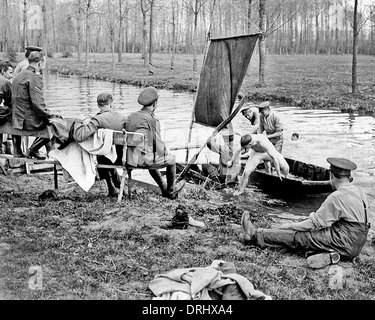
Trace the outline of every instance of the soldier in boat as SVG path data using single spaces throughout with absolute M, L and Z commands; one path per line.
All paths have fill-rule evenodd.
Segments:
M 233 195 L 235 196 L 239 195 L 243 193 L 245 189 L 250 175 L 262 161 L 271 161 L 274 165 L 278 176 L 282 180 L 282 176 L 287 177 L 289 173 L 289 166 L 285 159 L 275 148 L 265 135 L 261 134 L 246 134 L 241 137 L 241 146 L 235 152 L 231 160 L 227 164 L 230 168 L 233 164 L 233 163 L 238 157 L 240 153 L 246 153 L 250 151 L 240 183 L 240 187 L 238 191 L 235 191 Z

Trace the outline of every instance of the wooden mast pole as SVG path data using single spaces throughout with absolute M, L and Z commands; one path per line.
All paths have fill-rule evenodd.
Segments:
M 207 35 L 207 40 L 205 46 L 204 54 L 202 63 L 201 72 L 204 65 L 208 49 L 210 43 L 211 35 L 210 36 L 211 31 L 211 27 L 216 0 L 214 0 L 213 5 L 210 16 L 210 23 Z M 191 117 L 189 128 L 187 146 L 189 145 L 191 141 L 192 129 L 194 124 L 195 114 L 196 101 L 197 97 L 197 92 L 195 95 L 194 102 L 194 106 Z M 186 155 L 185 160 L 186 164 L 188 162 L 189 154 L 189 148 L 186 149 Z M 197 86 L 197 90 L 198 90 L 200 82 L 200 77 L 199 77 Z

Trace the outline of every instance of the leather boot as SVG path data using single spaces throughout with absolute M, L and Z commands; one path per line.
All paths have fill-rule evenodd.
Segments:
M 9 154 L 12 155 L 14 154 L 14 150 L 13 141 L 11 137 L 8 137 L 8 138 L 5 143 L 5 154 Z
M 166 197 L 167 185 L 167 184 L 162 177 L 160 171 L 157 169 L 149 169 L 149 172 L 154 181 L 155 181 L 161 190 L 162 192 L 162 196 Z
M 12 137 L 14 149 L 14 157 L 22 158 L 26 157 L 25 156 L 22 151 L 21 146 L 22 138 L 21 136 L 17 136 L 13 135 Z
M 167 180 L 167 186 L 166 197 L 170 198 L 171 199 L 176 199 L 179 193 L 185 185 L 185 181 L 181 181 L 176 184 L 175 185 L 176 175 L 176 164 L 171 165 L 167 166 L 166 170 Z
M 105 179 L 107 184 L 108 190 L 108 195 L 109 197 L 113 197 L 118 195 L 118 193 L 112 181 L 112 179 L 109 174 Z
M 28 151 L 27 150 L 26 155 L 28 158 L 32 158 L 33 157 L 39 160 L 43 160 L 47 158 L 38 152 L 40 148 L 46 145 L 50 142 L 50 139 L 46 138 L 39 138 L 39 137 L 35 139 L 33 143 L 30 147 Z
M 113 183 L 116 188 L 120 189 L 121 184 L 121 180 L 120 176 L 117 171 L 118 170 L 114 169 L 110 171 L 111 176 L 112 180 Z
M 159 226 L 163 229 L 187 229 L 189 226 L 189 219 L 188 212 L 184 209 L 182 205 L 179 205 L 176 209 L 176 213 L 170 222 L 161 226 Z

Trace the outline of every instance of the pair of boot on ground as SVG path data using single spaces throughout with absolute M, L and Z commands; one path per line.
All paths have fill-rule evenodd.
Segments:
M 340 260 L 340 254 L 334 251 L 330 252 L 324 252 L 318 253 L 315 251 L 306 251 L 307 262 L 307 266 L 316 269 L 323 268 L 331 264 L 337 264 Z M 257 229 L 255 228 L 250 220 L 250 213 L 247 211 L 245 211 L 242 216 L 241 221 L 241 229 L 244 239 L 245 243 L 257 243 Z M 277 235 L 275 235 L 275 243 L 267 244 L 271 247 L 275 247 L 275 245 L 278 242 Z M 266 247 L 268 245 L 265 243 L 264 244 Z

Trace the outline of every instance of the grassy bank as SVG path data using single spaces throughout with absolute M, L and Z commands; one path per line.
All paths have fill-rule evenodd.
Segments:
M 375 281 L 374 246 L 368 241 L 360 256 L 351 263 L 338 263 L 344 270 L 344 287 L 340 290 L 329 289 L 329 267 L 317 270 L 307 269 L 305 257 L 283 250 L 261 249 L 243 244 L 240 234 L 240 218 L 244 209 L 250 211 L 255 225 L 259 227 L 268 227 L 280 222 L 269 214 L 275 211 L 264 194 L 254 189 L 247 189 L 247 196 L 255 201 L 247 201 L 246 208 L 238 202 L 224 201 L 234 191 L 229 189 L 224 195 L 216 192 L 211 192 L 190 184 L 186 187 L 178 200 L 172 201 L 139 187 L 133 189 L 132 200 L 127 198 L 119 205 L 115 204 L 116 199 L 107 197 L 105 184 L 97 182 L 88 194 L 76 186 L 67 185 L 61 180 L 57 197 L 49 200 L 39 200 L 39 194 L 53 186 L 52 175 L 28 175 L 6 176 L 0 175 L 1 194 L 0 201 L 0 298 L 17 299 L 146 299 L 153 297 L 147 285 L 156 275 L 178 268 L 204 267 L 210 265 L 215 258 L 233 262 L 238 273 L 249 279 L 256 289 L 277 299 L 375 299 L 374 287 Z M 185 230 L 166 230 L 159 228 L 173 216 L 178 205 L 184 205 L 194 219 L 207 222 L 208 229 L 189 228 Z M 28 269 L 34 265 L 42 267 L 43 290 L 30 290 L 28 283 L 30 276 Z
M 375 110 L 375 81 L 374 77 L 375 63 L 375 56 L 358 56 L 358 94 L 351 95 L 351 55 L 273 55 L 267 56 L 266 73 L 266 85 L 261 87 L 258 82 L 258 55 L 254 54 L 240 92 L 241 96 L 247 93 L 252 100 L 270 100 L 289 103 L 289 104 L 305 108 L 333 109 L 351 112 L 352 111 L 369 114 L 373 114 Z M 149 75 L 148 67 L 144 66 L 139 54 L 132 54 L 126 53 L 123 57 L 123 63 L 117 63 L 113 72 L 110 54 L 91 54 L 89 68 L 85 67 L 84 61 L 78 62 L 76 57 L 64 58 L 58 55 L 53 59 L 49 59 L 48 65 L 51 71 L 103 80 L 143 86 L 150 85 L 160 88 L 179 90 L 195 91 L 197 86 L 199 73 L 194 74 L 192 70 L 192 55 L 175 55 L 174 70 L 170 69 L 170 55 L 164 54 L 153 54 L 153 75 Z M 198 67 L 202 64 L 202 56 L 199 56 Z

